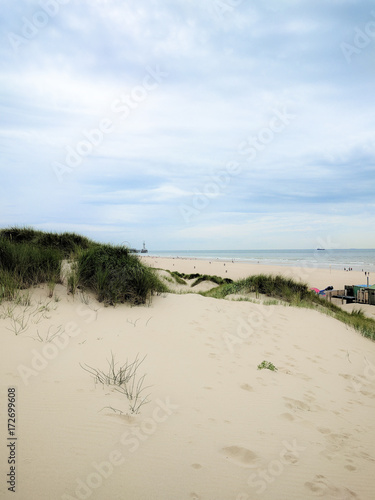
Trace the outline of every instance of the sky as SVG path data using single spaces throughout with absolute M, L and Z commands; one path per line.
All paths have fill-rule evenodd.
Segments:
M 1 0 L 0 13 L 0 227 L 27 226 L 49 231 L 74 231 L 96 240 L 140 248 L 145 240 L 148 250 L 356 248 L 375 248 L 375 177 L 374 173 L 375 119 L 374 81 L 375 71 L 375 3 L 371 0 L 55 0 Z

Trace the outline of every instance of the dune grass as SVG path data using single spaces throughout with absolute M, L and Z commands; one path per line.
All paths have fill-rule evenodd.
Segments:
M 196 279 L 191 285 L 191 287 L 194 287 L 200 283 L 204 281 L 210 281 L 216 284 L 220 285 L 226 283 L 232 283 L 233 280 L 226 278 L 222 278 L 218 276 L 214 275 L 203 275 L 199 273 L 190 273 L 192 274 L 180 273 L 181 272 L 166 270 L 173 276 L 177 283 L 187 285 L 186 280 Z
M 61 255 L 59 251 L 55 249 L 46 247 L 38 247 L 27 242 L 15 243 L 0 236 L 0 303 L 2 299 L 13 300 L 16 295 L 18 290 L 27 288 L 43 282 L 50 283 L 55 283 L 60 281 L 61 260 Z
M 209 281 L 219 285 L 224 284 L 228 284 L 233 282 L 234 281 L 228 278 L 222 278 L 218 276 L 214 275 L 201 275 L 197 277 L 197 278 L 191 285 L 191 287 L 193 287 L 204 281 Z
M 100 244 L 74 233 L 48 233 L 28 228 L 20 228 L 15 227 L 0 230 L 0 300 L 14 300 L 20 290 L 42 283 L 47 283 L 50 291 L 54 289 L 55 284 L 61 282 L 61 265 L 63 259 L 71 258 L 73 271 L 68 278 L 68 288 L 74 293 L 77 287 L 85 287 L 95 292 L 99 300 L 113 305 L 117 303 L 128 302 L 135 304 L 143 304 L 155 292 L 165 292 L 169 289 L 162 283 L 153 270 L 142 263 L 136 255 L 130 253 L 126 247 Z
M 118 303 L 129 302 L 136 305 L 145 303 L 148 298 L 155 292 L 158 293 L 167 292 L 168 288 L 163 284 L 153 269 L 149 268 L 141 262 L 137 256 L 129 252 L 127 248 L 122 246 L 100 245 L 89 249 L 81 253 L 78 258 L 78 283 L 95 291 L 99 301 L 103 301 L 111 305 Z
M 115 360 L 115 356 L 111 351 L 111 359 L 107 360 L 108 366 L 107 370 L 102 370 L 86 365 L 79 364 L 82 368 L 94 377 L 95 383 L 101 383 L 102 385 L 113 386 L 120 392 L 125 395 L 129 402 L 129 406 L 131 413 L 139 413 L 141 407 L 148 402 L 148 395 L 143 397 L 142 392 L 148 388 L 143 386 L 145 375 L 138 377 L 138 369 L 143 362 L 146 356 L 140 359 L 138 354 L 133 362 L 127 361 L 119 366 Z M 117 410 L 111 407 L 107 407 L 117 411 L 124 413 L 120 410 Z
M 83 236 L 73 233 L 66 232 L 62 233 L 45 232 L 36 230 L 32 228 L 26 227 L 21 228 L 15 227 L 0 230 L 0 239 L 8 240 L 10 242 L 19 244 L 22 243 L 27 244 L 34 247 L 41 248 L 56 249 L 63 257 L 68 258 L 75 254 L 80 250 L 89 248 L 98 244 Z
M 187 283 L 182 277 L 181 273 L 175 271 L 165 270 L 172 276 L 171 281 L 173 284 L 173 280 L 177 283 L 183 285 L 187 285 Z M 158 269 L 161 270 L 163 269 Z
M 369 338 L 375 341 L 375 322 L 372 318 L 366 317 L 361 310 L 355 310 L 348 312 L 334 304 L 321 297 L 309 289 L 308 285 L 279 275 L 276 276 L 260 274 L 230 283 L 223 284 L 211 290 L 200 293 L 204 296 L 218 298 L 222 299 L 231 294 L 245 294 L 249 293 L 262 294 L 267 296 L 274 300 L 279 300 L 292 306 L 315 309 L 331 316 L 360 332 L 364 336 Z

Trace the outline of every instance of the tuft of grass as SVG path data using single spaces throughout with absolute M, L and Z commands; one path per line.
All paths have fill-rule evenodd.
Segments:
M 138 369 L 143 362 L 146 356 L 142 359 L 140 359 L 138 354 L 133 362 L 128 362 L 128 360 L 123 364 L 119 366 L 115 361 L 115 356 L 111 351 L 111 358 L 107 360 L 108 364 L 107 372 L 92 367 L 88 365 L 80 365 L 83 369 L 89 373 L 94 377 L 95 383 L 100 383 L 104 385 L 111 385 L 116 386 L 116 390 L 124 394 L 128 400 L 131 413 L 139 413 L 140 408 L 147 403 L 147 396 L 143 396 L 142 393 L 147 388 L 143 386 L 145 375 L 138 378 Z
M 280 304 L 279 300 L 275 299 L 269 299 L 271 300 L 267 300 L 263 301 L 263 305 L 270 306 L 274 305 L 278 305 Z
M 56 283 L 52 278 L 48 283 L 48 290 L 49 290 L 48 294 L 49 298 L 52 298 L 53 296 L 56 284 Z
M 128 302 L 135 305 L 140 304 L 144 304 L 149 297 L 154 293 L 160 293 L 169 291 L 165 284 L 159 279 L 154 270 L 144 265 L 137 256 L 129 252 L 126 247 L 106 245 L 102 245 L 88 249 L 81 253 L 78 259 L 78 265 L 79 283 L 84 286 L 95 291 L 99 300 L 112 305 L 119 303 Z
M 74 298 L 76 292 L 79 285 L 79 274 L 78 265 L 77 261 L 73 261 L 70 267 L 70 271 L 67 275 L 67 284 L 68 292 L 72 294 Z

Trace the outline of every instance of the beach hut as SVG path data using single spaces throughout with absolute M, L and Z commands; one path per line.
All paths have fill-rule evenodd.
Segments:
M 364 285 L 353 285 L 351 286 L 345 286 L 345 294 L 354 296 L 356 302 L 360 303 L 367 304 L 375 305 L 375 285 L 370 286 Z
M 375 285 L 369 286 L 371 287 L 366 288 L 366 290 L 368 293 L 368 303 L 372 305 L 375 305 Z

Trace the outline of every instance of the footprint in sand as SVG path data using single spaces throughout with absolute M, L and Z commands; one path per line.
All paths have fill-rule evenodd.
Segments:
M 307 402 L 312 403 L 316 401 L 316 397 L 314 393 L 310 391 L 308 391 L 304 394 L 304 398 Z
M 286 402 L 285 406 L 289 409 L 294 410 L 312 411 L 309 405 L 299 400 L 297 400 L 290 398 L 285 397 L 283 398 Z
M 241 389 L 251 392 L 253 391 L 253 388 L 248 384 L 243 384 L 239 387 L 241 387 Z
M 331 482 L 323 475 L 316 475 L 313 480 L 304 484 L 305 487 L 316 496 L 324 496 L 327 498 L 335 498 L 345 500 L 350 500 L 359 498 L 356 493 L 349 489 L 344 487 L 340 487 L 336 486 Z
M 328 428 L 322 427 L 317 427 L 317 429 L 320 433 L 325 434 L 330 434 L 331 432 L 332 431 Z
M 288 413 L 284 413 L 279 416 L 285 420 L 292 421 L 296 420 L 295 419 L 295 418 L 292 414 Z
M 241 447 L 237 446 L 231 446 L 222 449 L 221 452 L 226 458 L 244 467 L 254 467 L 257 463 L 259 459 L 256 453 L 246 448 Z
M 296 373 L 295 376 L 302 379 L 303 380 L 308 381 L 312 380 L 312 378 L 303 373 Z
M 346 433 L 333 433 L 330 429 L 323 427 L 317 427 L 317 429 L 320 433 L 324 435 L 326 442 L 325 441 L 326 446 L 324 450 L 319 453 L 326 458 L 331 461 L 336 459 L 338 455 L 343 455 L 348 456 L 348 452 L 350 455 L 353 453 L 350 449 L 349 439 L 350 435 Z M 356 470 L 354 469 L 348 469 L 351 470 Z
M 375 459 L 371 456 L 365 452 L 359 451 L 361 452 L 357 452 L 353 453 L 353 456 L 363 459 L 364 459 L 370 462 L 375 462 Z
M 375 398 L 375 394 L 372 392 L 365 390 L 361 390 L 360 393 L 365 396 L 370 397 L 372 399 L 374 399 Z

